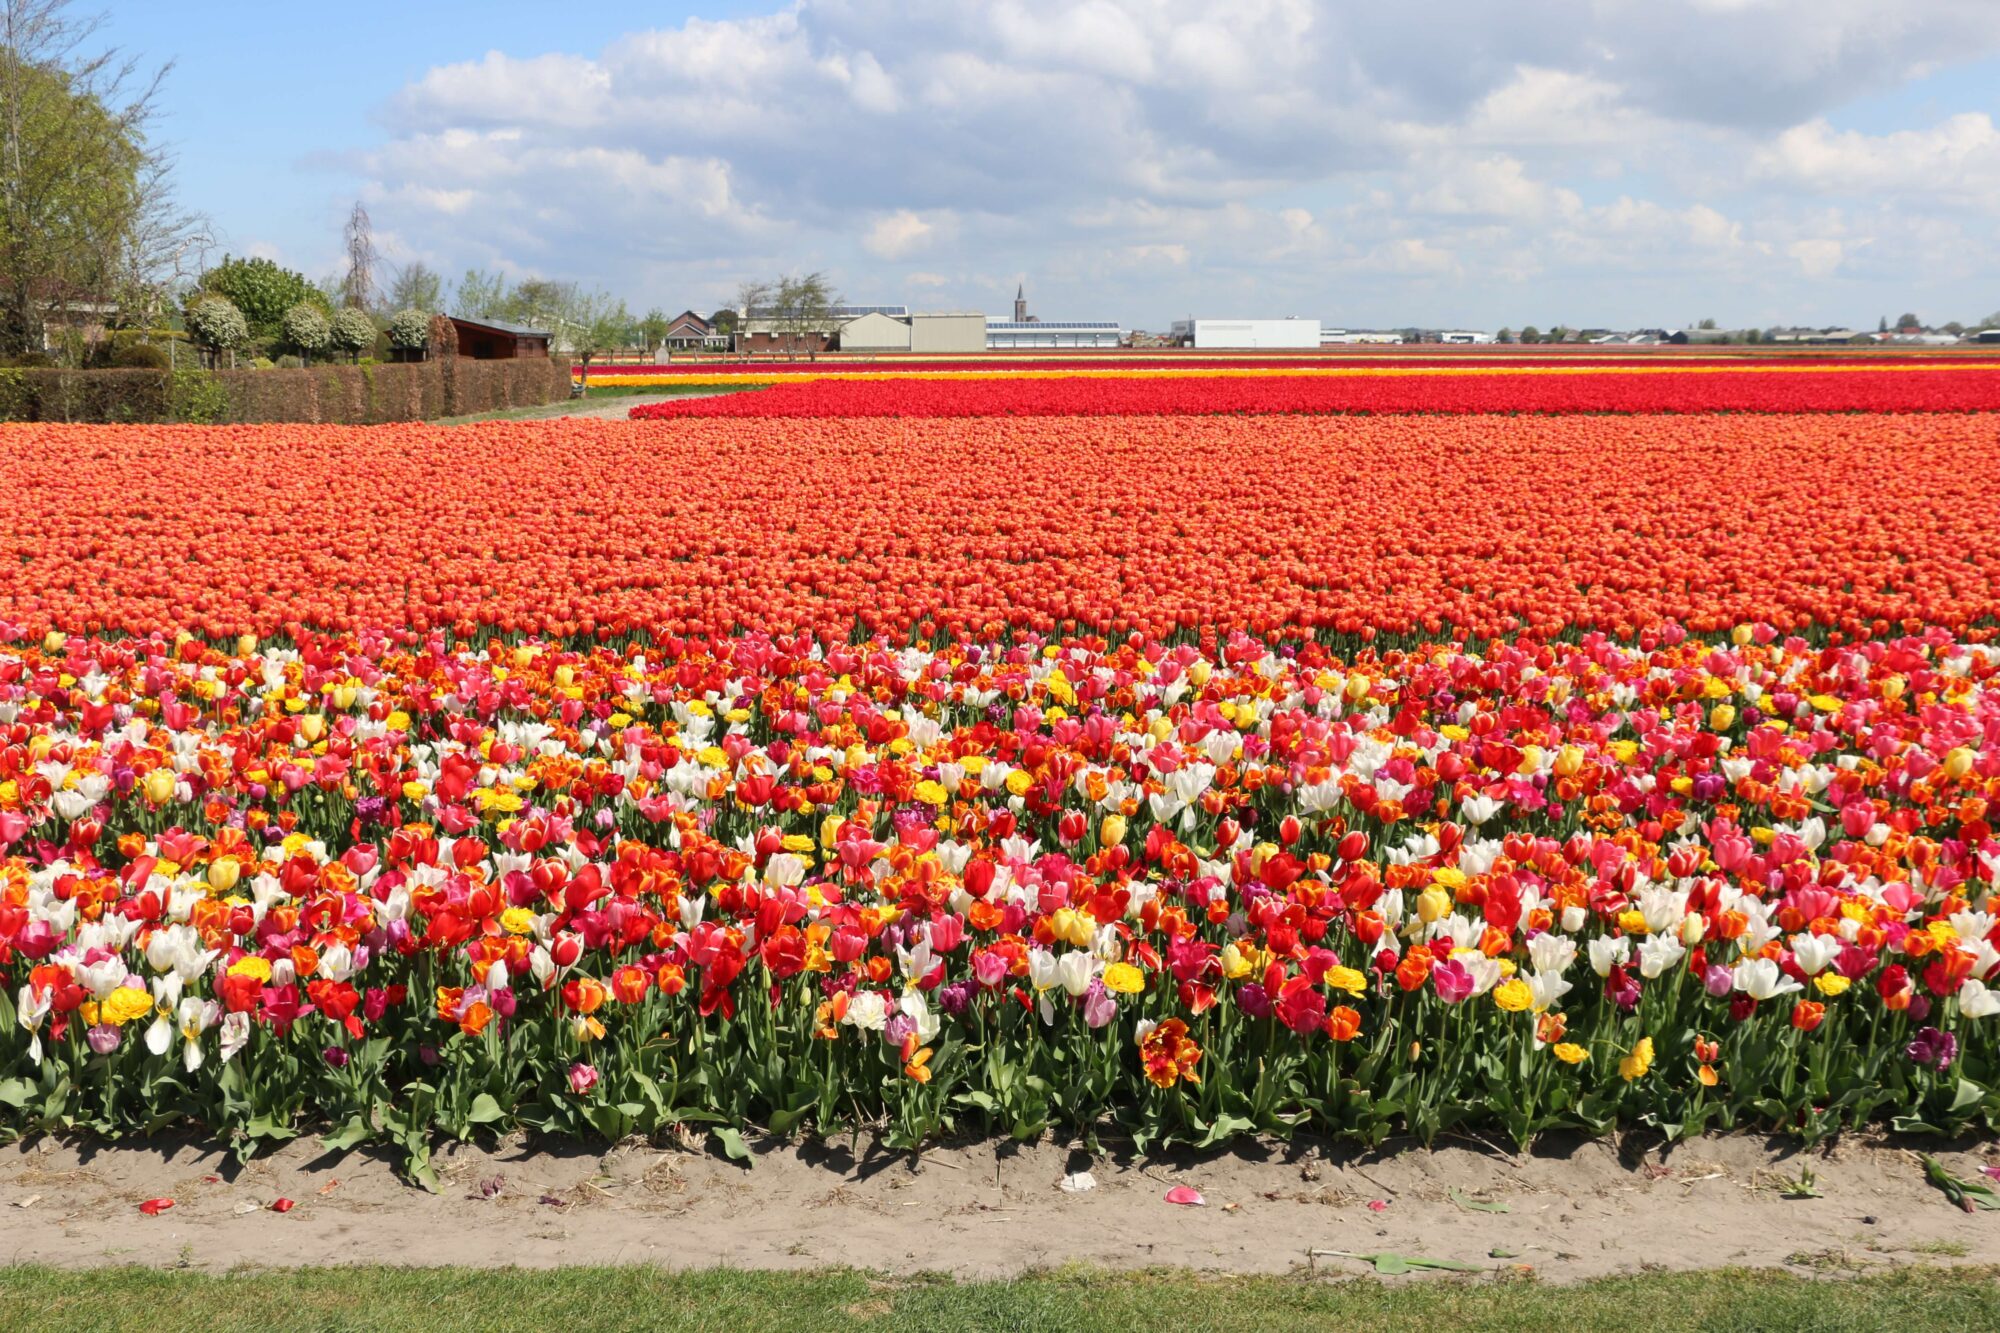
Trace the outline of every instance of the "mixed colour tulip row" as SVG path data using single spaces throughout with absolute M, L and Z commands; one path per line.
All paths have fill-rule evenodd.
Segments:
M 1366 1141 L 1462 1126 L 1523 1141 L 1553 1126 L 1754 1127 L 1810 1136 L 1870 1120 L 1917 1132 L 2000 1126 L 2000 927 L 1990 903 L 2000 864 L 2000 650 L 1938 631 L 1818 648 L 1762 622 L 1709 638 L 1670 625 L 1632 645 L 1605 638 L 1353 652 L 1225 634 L 1205 649 L 1131 636 L 908 645 L 761 635 L 594 646 L 397 632 L 218 647 L 185 635 L 96 640 L 56 633 L 0 651 L 0 1114 L 8 1128 L 134 1135 L 197 1120 L 246 1154 L 301 1134 L 395 1146 L 424 1180 L 432 1139 L 515 1128 L 612 1137 L 697 1125 L 741 1155 L 743 1135 L 876 1127 L 910 1148 L 942 1132 L 1127 1131 L 1143 1145 L 1306 1131 Z

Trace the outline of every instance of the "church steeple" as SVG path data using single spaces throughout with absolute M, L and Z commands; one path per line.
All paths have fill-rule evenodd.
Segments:
M 1025 297 L 1025 286 L 1024 282 L 1017 286 L 1017 293 L 1014 304 L 1014 321 L 1020 323 L 1028 322 L 1027 304 Z

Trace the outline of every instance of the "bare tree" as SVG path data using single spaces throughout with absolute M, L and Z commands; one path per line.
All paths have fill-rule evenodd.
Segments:
M 747 339 L 750 321 L 758 317 L 758 310 L 769 305 L 772 288 L 770 283 L 758 280 L 746 280 L 739 284 L 735 299 L 740 318 L 735 330 L 737 350 L 747 350 L 744 345 Z
M 809 358 L 816 359 L 818 347 L 808 345 L 808 339 L 829 331 L 832 323 L 832 309 L 841 301 L 823 272 L 815 271 L 806 275 L 782 278 L 776 283 L 775 314 L 776 325 L 784 335 L 788 358 L 795 358 L 801 347 L 805 345 Z
M 374 273 L 376 254 L 372 238 L 372 224 L 364 205 L 356 200 L 345 228 L 345 237 L 348 265 L 342 288 L 342 303 L 349 307 L 364 310 L 372 308 L 376 295 Z

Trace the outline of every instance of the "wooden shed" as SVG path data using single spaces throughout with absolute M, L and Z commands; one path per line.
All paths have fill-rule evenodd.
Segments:
M 456 328 L 459 356 L 473 359 L 512 359 L 524 357 L 547 357 L 550 353 L 551 333 L 497 320 L 475 320 L 452 316 L 451 321 Z

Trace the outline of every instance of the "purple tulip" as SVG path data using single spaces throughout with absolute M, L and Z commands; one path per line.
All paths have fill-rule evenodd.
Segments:
M 1958 1044 L 1955 1035 L 1927 1026 L 1920 1030 L 1906 1048 L 1906 1055 L 1913 1062 L 1941 1073 L 1949 1069 L 1957 1055 Z
M 1103 985 L 1101 979 L 1093 979 L 1083 999 L 1083 1012 L 1087 1026 L 1094 1030 L 1106 1027 L 1115 1019 L 1117 1010 L 1116 1001 Z

